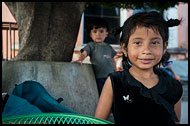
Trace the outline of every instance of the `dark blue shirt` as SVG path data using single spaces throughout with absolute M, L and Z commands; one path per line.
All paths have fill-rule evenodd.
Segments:
M 114 71 L 114 66 L 112 62 L 112 58 L 116 55 L 116 52 L 109 44 L 105 43 L 101 43 L 91 42 L 87 44 L 82 50 L 85 50 L 90 58 L 91 63 L 92 63 L 96 78 L 107 78 L 108 74 Z
M 160 71 L 158 74 L 159 80 L 159 82 L 154 87 L 150 88 L 145 87 L 142 83 L 137 80 L 126 70 L 121 72 L 115 72 L 110 74 L 109 73 L 112 84 L 113 90 L 113 100 L 112 111 L 114 116 L 115 122 L 116 123 L 131 123 L 129 122 L 136 123 L 159 123 L 172 124 L 176 121 L 178 121 L 176 114 L 174 110 L 174 105 L 178 102 L 182 95 L 183 90 L 180 82 L 174 79 L 165 73 Z

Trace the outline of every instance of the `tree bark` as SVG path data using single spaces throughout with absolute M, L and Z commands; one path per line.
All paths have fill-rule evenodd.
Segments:
M 6 2 L 6 4 L 15 18 L 17 22 L 19 31 L 19 51 L 17 56 L 13 60 L 41 61 L 60 61 L 69 62 L 72 60 L 72 56 L 77 38 L 82 13 L 84 9 L 85 3 L 83 2 Z

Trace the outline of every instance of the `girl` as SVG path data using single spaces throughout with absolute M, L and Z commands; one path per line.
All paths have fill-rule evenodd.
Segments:
M 164 64 L 162 57 L 166 51 L 168 43 L 168 27 L 176 26 L 180 24 L 180 21 L 171 19 L 169 21 L 165 21 L 159 13 L 155 12 L 142 12 L 134 15 L 129 18 L 124 24 L 122 31 L 122 35 L 120 39 L 123 51 L 125 55 L 123 58 L 123 66 L 125 70 L 121 72 L 116 72 L 109 74 L 102 91 L 97 107 L 95 114 L 95 117 L 105 119 L 107 119 L 111 111 L 112 110 L 115 121 L 115 123 L 123 123 L 136 122 L 140 123 L 144 122 L 149 123 L 166 123 L 171 124 L 179 122 L 180 116 L 180 107 L 181 103 L 180 99 L 182 95 L 182 87 L 180 83 L 163 72 L 159 68 L 160 64 Z

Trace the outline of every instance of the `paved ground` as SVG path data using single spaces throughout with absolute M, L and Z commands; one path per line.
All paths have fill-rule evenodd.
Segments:
M 181 108 L 181 119 L 180 123 L 183 124 L 188 124 L 188 101 L 182 101 Z
M 184 82 L 183 89 L 182 103 L 181 106 L 181 119 L 180 123 L 183 124 L 188 124 L 188 83 L 186 82 L 185 84 Z
M 181 124 L 188 124 L 188 60 L 174 60 L 171 66 L 174 72 L 179 76 L 180 76 L 181 80 L 182 80 L 183 88 L 182 104 L 181 105 Z

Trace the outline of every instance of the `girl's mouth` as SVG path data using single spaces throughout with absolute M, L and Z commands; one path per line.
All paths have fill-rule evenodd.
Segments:
M 148 64 L 152 62 L 154 60 L 152 59 L 139 59 L 141 63 Z

